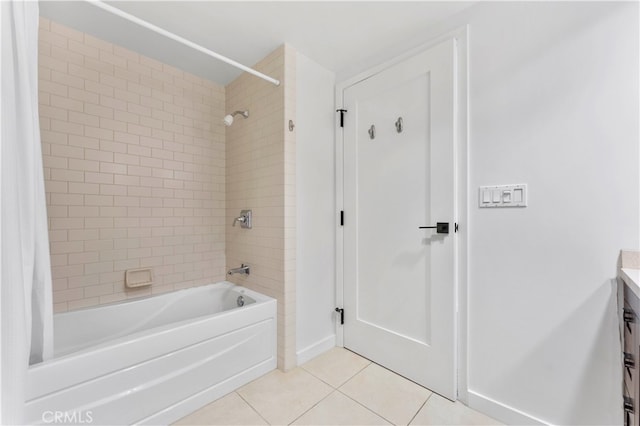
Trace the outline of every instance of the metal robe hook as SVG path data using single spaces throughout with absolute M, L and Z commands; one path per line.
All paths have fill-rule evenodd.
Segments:
M 397 122 L 396 120 L 395 125 L 397 133 L 402 133 L 403 129 L 403 121 L 402 117 L 398 117 Z
M 371 140 L 375 139 L 375 125 L 372 124 L 368 131 L 369 135 Z

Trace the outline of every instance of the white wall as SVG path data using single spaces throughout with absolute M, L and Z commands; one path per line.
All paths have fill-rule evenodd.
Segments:
M 298 362 L 302 363 L 335 345 L 335 317 L 333 311 L 335 307 L 335 243 L 336 221 L 335 198 L 334 89 L 335 75 L 298 52 L 296 75 L 297 94 L 296 99 L 296 185 L 297 207 L 296 288 L 296 339 Z
M 619 347 L 611 286 L 619 249 L 640 247 L 638 89 L 638 3 L 576 3 L 508 2 L 480 4 L 428 32 L 412 46 L 464 24 L 469 24 L 469 224 L 469 235 L 468 330 L 468 379 L 471 403 L 508 422 L 541 421 L 556 424 L 621 424 Z M 529 186 L 529 206 L 524 209 L 478 209 L 477 186 L 526 182 Z M 372 58 L 351 69 L 354 74 L 391 56 Z
M 615 312 L 611 307 L 611 280 L 616 274 L 616 262 L 620 248 L 639 247 L 638 150 L 638 4 L 558 3 L 507 3 L 479 8 L 470 21 L 470 182 L 469 297 L 469 390 L 554 424 L 618 424 L 622 423 Z M 529 184 L 529 206 L 525 209 L 477 209 L 477 186 L 521 182 Z

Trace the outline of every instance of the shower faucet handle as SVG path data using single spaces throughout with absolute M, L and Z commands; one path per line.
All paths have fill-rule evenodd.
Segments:
M 241 210 L 240 215 L 234 219 L 232 226 L 234 226 L 235 228 L 236 222 L 240 222 L 240 226 L 241 228 L 250 229 L 252 228 L 252 211 L 250 210 Z

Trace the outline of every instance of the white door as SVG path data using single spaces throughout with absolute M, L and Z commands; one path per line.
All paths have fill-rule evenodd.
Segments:
M 455 233 L 454 124 L 455 40 L 449 40 L 343 90 L 343 105 L 346 110 L 344 127 L 344 346 L 452 400 L 456 400 L 455 371 L 455 278 L 454 237 Z M 423 226 L 436 226 L 436 222 L 449 223 L 449 233 L 438 233 L 436 229 L 418 229 Z

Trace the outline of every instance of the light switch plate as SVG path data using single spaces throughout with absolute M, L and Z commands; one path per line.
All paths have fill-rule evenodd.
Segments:
M 478 203 L 480 208 L 513 207 L 527 207 L 527 184 L 513 184 L 511 185 L 485 186 L 479 187 Z

